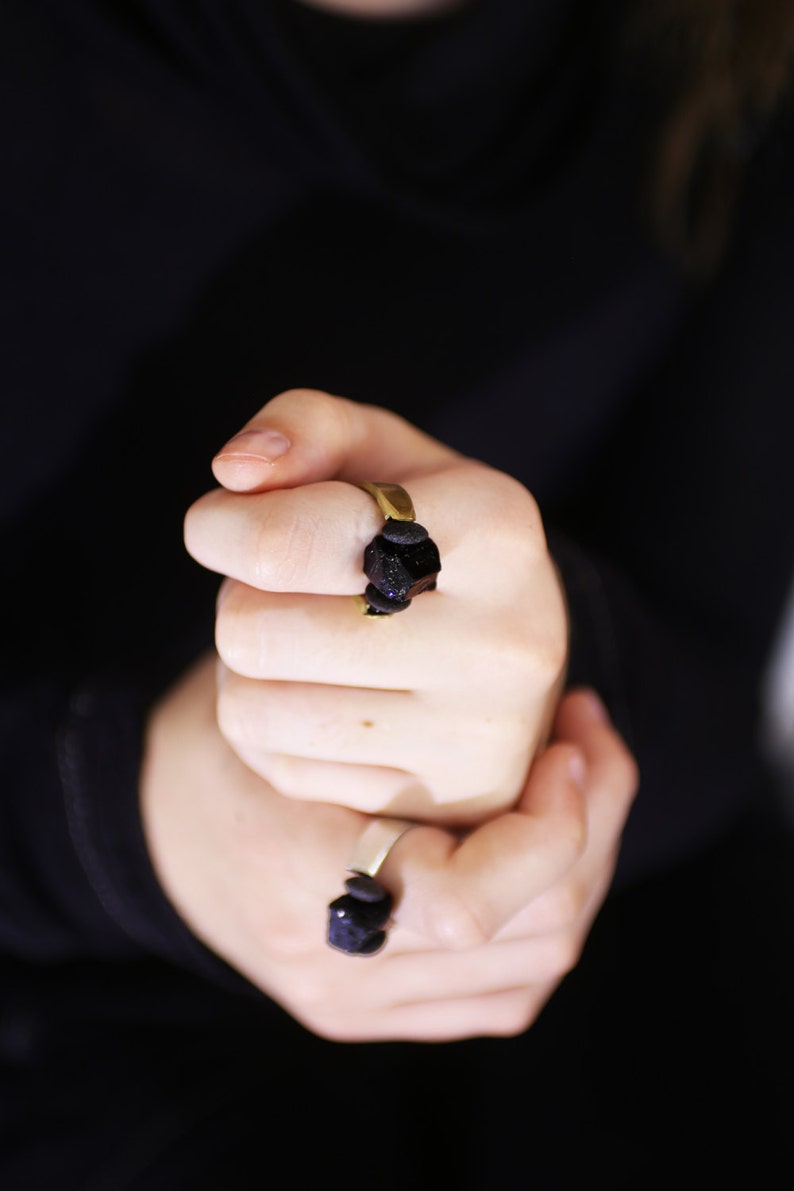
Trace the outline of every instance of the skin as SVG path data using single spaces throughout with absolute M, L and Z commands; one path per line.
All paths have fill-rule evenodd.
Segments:
M 567 622 L 563 592 L 547 549 L 539 512 L 529 492 L 510 477 L 463 457 L 387 411 L 304 390 L 278 396 L 213 463 L 221 487 L 193 505 L 184 524 L 187 548 L 198 562 L 227 576 L 217 610 L 216 641 L 220 658 L 218 715 L 223 736 L 242 759 L 288 797 L 328 801 L 366 811 L 455 824 L 473 823 L 513 804 L 520 791 L 533 755 L 546 738 L 563 679 L 567 652 Z M 419 522 L 431 527 L 443 561 L 437 590 L 417 597 L 408 610 L 382 622 L 363 617 L 349 597 L 363 590 L 362 559 L 366 545 L 381 529 L 384 519 L 372 497 L 348 483 L 370 477 L 403 483 L 414 500 Z M 293 446 L 272 463 L 253 454 L 263 437 L 277 433 Z
M 620 837 L 638 780 L 634 763 L 593 694 L 574 691 L 559 702 L 568 639 L 564 600 L 533 499 L 516 481 L 458 455 L 388 412 L 315 392 L 297 391 L 278 396 L 215 458 L 214 473 L 222 486 L 199 500 L 186 517 L 186 545 L 198 561 L 225 576 L 219 599 L 217 631 L 219 658 L 202 659 L 165 697 L 150 717 L 142 785 L 142 817 L 153 861 L 167 895 L 197 935 L 307 1027 L 328 1038 L 438 1040 L 525 1030 L 575 962 L 611 880 Z M 406 613 L 375 623 L 361 616 L 350 596 L 362 589 L 361 555 L 383 520 L 372 499 L 348 482 L 368 477 L 403 482 L 442 551 L 438 591 L 421 595 Z M 399 840 L 378 877 L 395 894 L 395 922 L 385 951 L 366 959 L 341 956 L 324 944 L 328 902 L 342 891 L 344 863 L 372 811 L 383 810 L 423 821 Z M 531 592 L 532 612 L 511 594 Z

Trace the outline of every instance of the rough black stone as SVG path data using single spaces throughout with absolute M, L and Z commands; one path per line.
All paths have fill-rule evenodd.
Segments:
M 345 885 L 347 892 L 357 900 L 369 903 L 381 902 L 390 897 L 389 892 L 373 878 L 363 874 L 357 874 L 346 880 Z
M 358 950 L 357 954 L 362 955 L 369 955 L 374 954 L 380 950 L 386 942 L 387 936 L 385 931 L 379 931 L 374 934 L 365 945 Z
M 417 543 L 408 545 L 392 541 L 380 534 L 366 547 L 364 559 L 364 571 L 373 586 L 390 600 L 407 601 L 435 585 L 436 577 L 441 569 L 440 557 L 436 545 L 429 537 Z
M 416 522 L 387 519 L 380 535 L 390 542 L 406 545 L 415 545 L 427 540 L 429 535 L 427 529 Z
M 348 893 L 338 898 L 329 905 L 328 943 L 336 949 L 348 954 L 372 954 L 382 946 L 386 937 L 382 928 L 387 924 L 390 915 L 392 901 L 390 894 L 376 903 L 362 901 Z

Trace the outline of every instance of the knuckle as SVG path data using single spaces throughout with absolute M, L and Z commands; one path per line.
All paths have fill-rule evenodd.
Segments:
M 546 553 L 546 539 L 538 503 L 530 491 L 516 479 L 503 473 L 491 472 L 494 479 L 487 499 L 483 501 L 483 511 L 489 519 L 489 532 L 496 547 L 505 554 L 505 560 L 523 567 L 531 566 Z
M 580 881 L 568 880 L 560 884 L 548 893 L 547 911 L 548 917 L 547 921 L 552 930 L 566 930 L 575 926 L 578 922 L 587 899 L 586 891 Z
M 234 581 L 227 581 L 223 593 L 223 598 L 218 607 L 215 625 L 215 642 L 217 653 L 224 664 L 235 673 L 249 674 L 253 668 L 251 662 L 251 610 L 246 588 L 241 584 Z
M 640 780 L 640 772 L 638 763 L 632 754 L 624 747 L 622 751 L 623 784 L 630 798 L 634 798 L 639 788 Z
M 219 685 L 216 700 L 216 718 L 219 730 L 224 739 L 236 750 L 258 742 L 257 724 L 252 722 L 250 711 L 250 701 L 242 697 L 241 684 L 236 681 L 234 675 L 226 674 Z
M 535 637 L 532 642 L 531 656 L 529 663 L 537 683 L 544 689 L 549 689 L 555 686 L 564 670 L 568 660 L 568 648 L 566 627 L 562 621 L 550 626 L 541 639 Z
M 266 754 L 267 780 L 282 796 L 300 799 L 300 794 L 295 777 L 293 759 L 286 754 Z
M 537 616 L 527 617 L 520 601 L 514 601 L 505 616 L 487 626 L 488 673 L 498 678 L 500 690 L 520 690 L 530 695 L 540 692 L 546 693 L 555 688 L 567 665 L 569 652 L 567 615 L 561 598 L 554 595 L 539 606 Z M 483 648 L 483 638 L 478 638 L 478 648 Z
M 556 683 L 567 661 L 567 641 L 564 633 L 555 625 L 542 625 L 512 616 L 487 625 L 484 632 L 478 635 L 475 642 L 478 653 L 473 663 L 495 696 L 505 694 L 512 702 L 517 692 L 531 700 L 537 692 L 546 692 Z
M 492 470 L 489 473 L 494 500 L 509 519 L 528 528 L 540 529 L 542 525 L 538 503 L 528 488 L 516 478 L 504 472 Z
M 333 455 L 356 438 L 360 405 L 354 401 L 323 390 L 308 388 L 293 388 L 280 393 L 268 403 L 271 412 L 287 416 L 306 440 L 322 443 L 326 451 Z
M 526 487 L 513 477 L 483 465 L 473 467 L 469 463 L 465 475 L 466 488 L 471 497 L 466 502 L 467 525 L 476 546 L 478 559 L 482 558 L 512 580 L 535 566 L 538 557 L 546 553 L 546 540 L 539 508 L 535 499 Z
M 426 914 L 425 928 L 428 935 L 441 946 L 451 951 L 465 951 L 481 946 L 489 941 L 490 935 L 472 907 L 462 896 L 450 892 L 436 895 Z
M 550 943 L 550 967 L 554 978 L 560 979 L 572 972 L 577 965 L 581 956 L 582 944 L 577 935 L 571 931 L 559 933 Z
M 218 696 L 216 708 L 216 715 L 219 731 L 228 744 L 233 748 L 242 744 L 245 739 L 235 701 L 229 698 L 227 694 L 223 693 Z
M 270 515 L 257 520 L 251 530 L 250 556 L 252 560 L 252 575 L 255 586 L 265 591 L 282 592 L 300 590 L 301 579 L 309 569 L 320 528 L 319 519 L 304 508 L 300 517 L 284 515 L 282 502 L 273 501 Z

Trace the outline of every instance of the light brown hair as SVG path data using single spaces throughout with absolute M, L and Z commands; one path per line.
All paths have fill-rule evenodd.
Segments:
M 757 137 L 789 95 L 794 61 L 794 0 L 642 0 L 629 6 L 628 44 L 652 65 L 667 97 L 667 114 L 661 130 L 650 187 L 651 215 L 663 241 L 695 275 L 707 275 L 718 261 L 726 242 L 745 166 Z

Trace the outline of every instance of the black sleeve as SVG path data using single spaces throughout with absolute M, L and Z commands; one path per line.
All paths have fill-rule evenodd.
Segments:
M 211 647 L 216 576 L 204 572 L 187 556 L 182 541 L 182 518 L 191 499 L 207 487 L 205 462 L 188 478 L 168 486 L 141 482 L 146 432 L 134 409 L 122 408 L 109 417 L 70 460 L 68 470 L 35 500 L 20 499 L 15 521 L 3 533 L 0 579 L 6 598 L 6 638 L 0 700 L 0 950 L 46 963 L 84 956 L 126 958 L 153 953 L 225 984 L 244 985 L 244 981 L 193 937 L 161 891 L 148 855 L 139 812 L 139 775 L 146 719 L 153 703 L 201 652 Z M 186 447 L 188 454 L 207 460 L 215 431 Z M 164 414 L 159 425 L 176 434 L 177 426 Z
M 763 746 L 763 701 L 766 672 L 794 574 L 794 469 L 790 461 L 794 433 L 794 285 L 794 236 L 791 221 L 794 181 L 791 127 L 781 125 L 763 148 L 748 180 L 732 243 L 720 270 L 700 293 L 691 316 L 667 360 L 632 404 L 608 447 L 582 474 L 563 503 L 551 511 L 550 546 L 565 580 L 572 620 L 571 682 L 591 683 L 601 690 L 640 763 L 641 785 L 625 836 L 620 866 L 621 879 L 628 879 L 687 854 L 742 811 L 776 795 Z
M 2 814 L 0 880 L 2 884 L 0 942 L 4 950 L 39 960 L 105 953 L 124 958 L 149 950 L 161 953 L 177 943 L 147 861 L 137 810 L 137 775 L 142 711 L 132 693 L 94 689 L 71 695 L 45 682 L 26 684 L 4 695 L 2 706 Z

